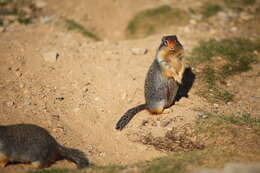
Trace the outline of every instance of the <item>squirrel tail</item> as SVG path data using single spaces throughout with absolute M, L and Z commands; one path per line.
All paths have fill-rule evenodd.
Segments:
M 65 147 L 60 145 L 59 148 L 59 154 L 63 157 L 61 158 L 66 159 L 73 162 L 77 165 L 77 168 L 84 168 L 88 166 L 89 166 L 89 162 L 85 155 L 82 151 L 76 149 Z
M 115 129 L 120 130 L 122 130 L 129 122 L 137 113 L 145 109 L 146 109 L 146 104 L 143 104 L 139 105 L 135 107 L 128 110 L 120 119 L 117 123 Z

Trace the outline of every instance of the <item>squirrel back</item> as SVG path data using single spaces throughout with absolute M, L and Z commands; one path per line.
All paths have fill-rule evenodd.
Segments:
M 65 159 L 69 160 L 77 164 L 78 168 L 88 167 L 89 163 L 83 152 L 78 150 L 65 147 L 61 145 L 52 137 L 48 131 L 41 127 L 31 124 L 16 124 L 14 125 L 0 126 L 0 162 L 2 167 L 12 162 L 31 163 L 31 167 L 41 168 L 51 166 L 49 165 L 58 160 Z

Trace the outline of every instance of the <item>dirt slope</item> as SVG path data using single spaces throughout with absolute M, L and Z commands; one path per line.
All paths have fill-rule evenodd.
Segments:
M 199 29 L 190 32 L 191 28 L 179 27 L 168 28 L 166 32 L 157 34 L 144 39 L 120 41 L 110 41 L 124 38 L 123 33 L 128 21 L 136 12 L 149 7 L 165 3 L 161 1 L 138 1 L 134 3 L 130 1 L 95 1 L 90 0 L 86 2 L 82 0 L 75 5 L 72 1 L 46 1 L 48 5 L 47 14 L 55 11 L 54 15 L 81 20 L 85 25 L 95 29 L 99 33 L 103 33 L 106 37 L 105 41 L 95 42 L 74 32 L 69 32 L 62 27 L 47 23 L 40 22 L 26 26 L 20 25 L 11 27 L 5 32 L 0 35 L 0 124 L 27 123 L 34 123 L 46 128 L 64 145 L 78 148 L 84 151 L 92 162 L 100 165 L 113 164 L 130 164 L 166 155 L 166 153 L 156 150 L 152 147 L 135 142 L 137 136 L 151 132 L 154 136 L 162 136 L 165 132 L 173 127 L 188 126 L 194 122 L 199 109 L 210 110 L 211 106 L 203 98 L 196 95 L 196 81 L 187 98 L 183 98 L 172 107 L 169 112 L 159 116 L 153 116 L 145 111 L 140 112 L 130 123 L 125 130 L 119 132 L 114 129 L 116 123 L 120 117 L 127 109 L 144 102 L 143 93 L 144 80 L 147 70 L 153 59 L 157 47 L 163 34 L 177 34 L 188 53 L 201 39 L 222 36 L 220 32 L 210 32 L 206 34 Z M 149 53 L 142 55 L 133 55 L 131 48 L 147 48 Z M 52 166 L 63 166 L 74 167 L 71 163 L 64 161 Z M 259 87 L 259 77 L 255 83 L 250 83 L 250 88 Z M 21 165 L 14 165 L 5 169 L 21 168 Z M 170 125 L 164 126 L 160 123 L 168 120 Z M 144 121 L 148 121 L 153 123 L 144 126 Z M 56 55 L 58 61 L 51 62 Z

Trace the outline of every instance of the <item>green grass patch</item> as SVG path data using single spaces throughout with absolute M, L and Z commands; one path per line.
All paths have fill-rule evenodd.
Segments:
M 255 4 L 256 0 L 224 0 L 224 5 L 228 7 L 229 8 L 230 8 L 242 11 L 246 6 L 253 5 Z
M 224 134 L 225 134 L 227 138 L 228 136 L 236 134 L 235 132 L 245 131 L 246 127 L 252 129 L 252 134 L 256 132 L 258 132 L 256 134 L 260 137 L 260 119 L 254 118 L 249 115 L 251 114 L 231 115 L 222 115 L 224 114 L 219 115 L 210 113 L 205 113 L 204 117 L 199 117 L 196 122 L 196 131 L 201 134 L 206 133 L 210 135 L 208 136 L 215 137 L 220 137 Z M 260 143 L 260 138 L 259 138 L 258 142 Z M 243 138 L 243 135 L 239 137 Z
M 18 22 L 22 24 L 26 24 L 25 25 L 32 23 L 32 18 L 18 18 Z
M 35 7 L 33 3 L 35 3 L 33 1 L 25 0 L 18 1 L 14 0 L 0 0 L 0 17 L 3 22 L 2 21 L 2 26 L 5 22 L 7 26 L 8 25 L 13 23 L 16 21 L 20 23 L 20 24 L 24 24 L 26 25 L 32 23 L 33 19 L 37 18 L 41 12 L 40 11 L 40 10 Z
M 69 19 L 68 19 L 64 22 L 66 22 L 66 28 L 69 30 L 74 30 L 79 32 L 83 35 L 91 38 L 97 41 L 101 40 L 97 35 L 83 27 L 83 26 L 73 20 Z
M 0 7 L 3 6 L 9 5 L 8 4 L 13 2 L 15 0 L 0 0 Z
M 199 76 L 206 84 L 210 91 L 199 92 L 208 99 L 209 99 L 211 95 L 213 99 L 222 100 L 227 102 L 232 100 L 232 94 L 227 91 L 219 86 L 220 83 L 225 83 L 225 79 L 230 76 L 233 75 L 250 70 L 252 64 L 257 62 L 257 56 L 253 53 L 255 50 L 260 51 L 260 41 L 252 41 L 248 39 L 238 38 L 232 38 L 230 39 L 225 39 L 219 40 L 211 39 L 207 41 L 203 41 L 196 47 L 192 51 L 191 56 L 187 59 L 195 66 L 202 66 L 202 71 Z
M 221 74 L 221 77 L 225 77 L 236 73 L 247 71 L 251 69 L 251 64 L 255 62 L 256 62 L 256 56 L 253 52 L 253 51 L 258 50 L 260 50 L 260 42 L 258 41 L 252 41 L 247 39 L 239 38 L 231 38 L 233 39 L 228 39 L 218 40 L 212 39 L 208 41 L 201 42 L 199 46 L 195 47 L 192 51 L 192 57 L 190 58 L 193 63 L 202 63 L 213 62 L 213 59 L 217 57 L 217 56 L 227 62 L 221 68 L 220 72 L 215 72 Z M 207 66 L 207 68 L 212 68 L 212 66 Z M 214 77 L 215 80 L 218 77 Z
M 205 116 L 201 117 L 198 118 L 196 122 L 197 125 L 201 125 L 213 123 L 211 124 L 219 126 L 217 125 L 228 123 L 240 125 L 245 125 L 249 127 L 253 127 L 254 126 L 260 128 L 260 119 L 254 118 L 252 118 L 250 114 L 246 114 L 246 113 L 240 115 L 234 116 L 236 115 L 222 115 L 224 114 L 219 115 L 207 112 L 206 111 Z
M 153 9 L 149 9 L 138 13 L 135 16 L 130 22 L 127 27 L 127 32 L 128 36 L 133 37 L 141 37 L 150 35 L 164 28 L 174 24 L 183 25 L 188 24 L 190 18 L 189 13 L 183 10 L 176 8 L 172 8 L 168 5 L 164 5 Z
M 213 16 L 218 13 L 218 12 L 222 10 L 222 7 L 219 5 L 211 3 L 204 3 L 201 8 L 200 10 L 203 17 L 206 18 Z
M 49 168 L 45 169 L 33 170 L 28 171 L 28 173 L 89 173 L 87 172 L 96 173 L 116 173 L 121 171 L 126 168 L 125 166 L 117 165 L 109 165 L 105 166 L 91 165 L 90 167 L 82 169 L 78 169 L 74 168 L 75 169 L 63 168 Z
M 87 173 L 89 169 L 90 171 L 91 172 L 100 172 L 111 173 L 115 173 L 120 172 L 126 168 L 126 166 L 116 165 L 99 166 L 98 166 L 96 166 L 98 165 L 92 166 L 90 167 L 85 169 Z
M 52 168 L 50 169 L 46 169 L 32 170 L 28 171 L 28 173 L 69 173 L 70 171 L 70 169 L 64 168 Z M 75 173 L 76 173 L 76 170 L 72 171 Z

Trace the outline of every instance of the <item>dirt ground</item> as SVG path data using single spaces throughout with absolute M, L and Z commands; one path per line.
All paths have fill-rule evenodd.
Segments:
M 198 84 L 196 80 L 187 97 L 182 97 L 168 112 L 161 115 L 151 115 L 145 111 L 140 112 L 122 132 L 114 129 L 117 121 L 126 110 L 144 102 L 143 91 L 144 81 L 147 70 L 153 59 L 162 35 L 167 34 L 178 35 L 180 41 L 184 46 L 187 53 L 202 39 L 213 38 L 223 38 L 229 33 L 231 37 L 237 33 L 226 32 L 221 28 L 215 28 L 214 33 L 211 29 L 204 31 L 203 24 L 194 26 L 170 27 L 161 32 L 143 39 L 129 40 L 125 38 L 124 31 L 129 21 L 138 11 L 164 4 L 176 4 L 179 8 L 194 1 L 189 0 L 181 1 L 181 4 L 176 1 L 138 0 L 134 3 L 130 0 L 121 1 L 117 0 L 80 0 L 76 3 L 69 0 L 46 0 L 46 5 L 43 10 L 45 15 L 50 18 L 51 22 L 43 22 L 39 20 L 30 25 L 13 24 L 0 34 L 0 124 L 31 123 L 39 125 L 49 130 L 52 135 L 63 145 L 78 148 L 86 153 L 90 161 L 98 165 L 117 164 L 130 164 L 167 155 L 166 152 L 156 150 L 152 146 L 144 145 L 136 141 L 136 136 L 151 133 L 155 136 L 163 136 L 165 132 L 173 127 L 189 126 L 194 122 L 199 110 L 216 111 L 216 106 L 209 103 L 203 98 L 195 94 Z M 235 101 L 229 104 L 221 103 L 217 105 L 217 112 L 230 112 L 234 113 L 249 112 L 253 115 L 260 117 L 260 79 L 259 74 L 260 65 L 256 64 L 251 71 L 242 74 L 230 79 L 230 88 L 236 91 Z M 63 23 L 58 21 L 62 18 L 72 18 L 87 27 L 93 29 L 101 36 L 103 41 L 94 41 L 76 32 L 66 30 Z M 55 163 L 52 167 L 75 167 L 72 163 L 65 161 Z M 137 55 L 132 53 L 132 48 L 147 49 L 148 53 Z M 22 165 L 11 165 L 4 169 L 9 170 L 25 169 Z M 48 58 L 57 56 L 57 61 Z M 165 121 L 169 122 L 166 126 L 161 124 Z M 196 67 L 192 67 L 192 71 L 196 72 Z M 237 34 L 243 33 L 238 30 Z M 149 124 L 144 125 L 147 120 Z

